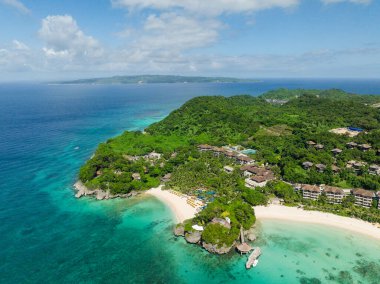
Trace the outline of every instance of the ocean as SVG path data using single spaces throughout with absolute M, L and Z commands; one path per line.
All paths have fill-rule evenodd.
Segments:
M 98 202 L 91 199 L 75 199 L 72 185 L 76 180 L 79 167 L 91 156 L 98 144 L 126 130 L 139 130 L 163 118 L 190 98 L 202 95 L 229 95 L 244 94 L 258 95 L 266 91 L 280 87 L 297 88 L 340 88 L 347 91 L 365 94 L 380 94 L 380 80 L 273 80 L 255 83 L 233 84 L 167 84 L 145 85 L 59 85 L 37 84 L 0 84 L 0 172 L 2 176 L 0 187 L 0 283 L 255 283 L 380 283 L 380 243 L 368 237 L 333 228 L 315 225 L 277 221 L 257 222 L 258 243 L 263 252 L 257 267 L 248 271 L 244 268 L 245 258 L 235 253 L 222 256 L 213 256 L 196 246 L 188 245 L 182 240 L 172 236 L 173 216 L 166 206 L 152 197 L 142 197 L 126 200 L 113 200 Z

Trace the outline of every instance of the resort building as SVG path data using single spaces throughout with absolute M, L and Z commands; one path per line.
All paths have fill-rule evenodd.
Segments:
M 303 163 L 302 164 L 303 168 L 307 170 L 309 170 L 313 165 L 313 163 L 308 161 L 307 161 Z
M 339 172 L 340 170 L 340 168 L 335 165 L 332 165 L 331 170 L 332 168 L 333 173 L 335 173 L 335 174 Z
M 263 168 L 261 168 L 257 166 L 247 165 L 244 166 L 239 169 L 244 172 L 243 173 L 245 177 L 249 177 L 255 174 L 259 174 L 262 170 L 266 170 Z
M 274 173 L 270 170 L 265 168 L 253 167 L 249 167 L 249 169 L 248 166 L 246 168 L 242 167 L 245 171 L 245 176 L 247 176 L 246 180 L 245 178 L 245 183 L 247 187 L 252 188 L 258 187 L 262 187 L 266 185 L 268 181 L 275 179 Z
M 307 141 L 307 144 L 310 146 L 315 146 L 317 143 L 313 141 Z
M 215 156 L 219 156 L 223 154 L 225 154 L 226 150 L 224 148 L 214 147 L 213 147 L 212 151 L 213 151 Z
M 316 144 L 314 147 L 316 148 L 314 149 L 320 150 L 324 149 L 324 145 L 320 144 Z
M 357 173 L 361 171 L 362 169 L 366 164 L 366 163 L 353 160 L 351 160 L 347 163 L 346 167 L 349 168 L 351 168 Z
M 132 176 L 133 179 L 136 180 L 141 180 L 141 177 L 139 173 L 133 173 Z
M 152 152 L 147 155 L 148 159 L 160 159 L 162 155 L 162 154 L 154 152 Z
M 317 171 L 321 173 L 325 171 L 327 167 L 325 166 L 327 165 L 321 164 L 317 164 L 316 167 Z
M 337 148 L 334 149 L 330 151 L 335 155 L 337 155 L 341 153 L 343 151 L 341 149 Z
M 321 194 L 321 190 L 319 186 L 315 185 L 311 185 L 305 184 L 307 185 L 302 185 L 301 189 L 303 198 L 308 199 L 317 200 L 318 198 Z
M 237 163 L 238 161 L 241 165 L 245 165 L 253 163 L 254 161 L 253 159 L 245 155 L 241 155 L 237 156 Z
M 373 199 L 376 197 L 375 192 L 373 191 L 361 189 L 356 189 L 351 191 L 355 198 L 355 205 L 356 205 L 368 208 L 372 206 Z
M 350 142 L 345 145 L 350 149 L 356 148 L 358 145 L 358 144 L 354 142 Z
M 360 147 L 358 148 L 365 152 L 371 149 L 373 147 L 368 144 L 361 144 L 357 147 Z
M 371 165 L 369 168 L 369 174 L 374 175 L 380 175 L 380 166 L 378 165 Z
M 232 173 L 234 170 L 234 168 L 230 166 L 224 166 L 224 168 L 223 168 L 226 173 Z
M 338 204 L 342 203 L 342 201 L 345 196 L 345 192 L 341 188 L 329 186 L 325 186 L 323 191 L 326 195 L 327 199 L 328 199 L 329 203 Z
M 172 174 L 170 173 L 168 173 L 164 175 L 161 179 L 162 182 L 166 182 L 170 181 Z
M 211 146 L 206 144 L 202 144 L 198 146 L 198 150 L 201 151 L 210 151 L 214 148 Z

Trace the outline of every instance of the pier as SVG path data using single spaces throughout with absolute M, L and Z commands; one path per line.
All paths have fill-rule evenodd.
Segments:
M 255 247 L 254 249 L 253 247 L 253 252 L 251 254 L 248 258 L 247 262 L 246 263 L 246 269 L 250 269 L 252 266 L 256 266 L 257 262 L 258 259 L 261 254 L 261 249 L 259 247 Z

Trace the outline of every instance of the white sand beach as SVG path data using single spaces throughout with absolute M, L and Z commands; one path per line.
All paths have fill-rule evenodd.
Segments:
M 180 223 L 187 219 L 193 218 L 196 213 L 196 208 L 190 206 L 187 202 L 187 198 L 176 195 L 167 190 L 162 190 L 162 186 L 148 190 L 147 193 L 155 197 L 167 205 L 173 212 L 177 223 Z
M 269 206 L 259 206 L 255 207 L 255 214 L 258 220 L 273 219 L 319 224 L 336 227 L 358 233 L 364 234 L 377 239 L 380 239 L 380 228 L 377 226 L 367 222 L 357 219 L 339 216 L 334 214 L 315 211 L 307 211 L 300 208 L 282 206 L 280 205 L 271 205 Z
M 296 222 L 312 223 L 331 226 L 367 235 L 380 240 L 380 230 L 379 225 L 374 225 L 370 223 L 357 219 L 339 216 L 334 214 L 315 211 L 307 211 L 300 208 L 277 205 L 271 205 L 267 206 L 255 206 L 255 214 L 258 220 L 272 219 L 285 220 Z M 196 213 L 196 209 L 187 203 L 187 197 L 181 197 L 167 190 L 162 190 L 162 186 L 150 189 L 147 193 L 155 197 L 167 205 L 173 212 L 177 223 L 183 222 L 183 221 L 194 217 Z

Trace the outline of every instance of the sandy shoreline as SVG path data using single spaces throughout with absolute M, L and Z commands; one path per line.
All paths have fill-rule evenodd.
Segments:
M 160 185 L 159 187 L 148 190 L 147 194 L 154 196 L 168 206 L 172 211 L 175 217 L 176 223 L 180 223 L 187 219 L 193 218 L 196 213 L 196 209 L 191 206 L 186 202 L 186 198 L 180 197 L 166 190 L 162 190 Z
M 380 240 L 380 228 L 370 223 L 357 219 L 339 216 L 334 214 L 315 211 L 308 211 L 293 207 L 289 207 L 278 205 L 270 205 L 268 206 L 259 206 L 255 207 L 255 214 L 258 220 L 273 219 L 288 221 L 310 223 L 330 226 L 366 235 Z M 162 190 L 161 187 L 150 189 L 147 194 L 154 196 L 168 206 L 172 211 L 177 223 L 183 222 L 184 220 L 192 218 L 196 215 L 196 209 L 189 205 L 184 197 L 180 197 L 166 190 Z
M 380 240 L 380 228 L 368 222 L 362 220 L 334 215 L 334 214 L 316 211 L 308 211 L 301 209 L 293 207 L 289 207 L 278 205 L 271 205 L 269 206 L 259 206 L 255 207 L 255 214 L 258 220 L 273 219 L 317 224 L 331 226 L 350 231 L 355 232 L 369 236 Z

